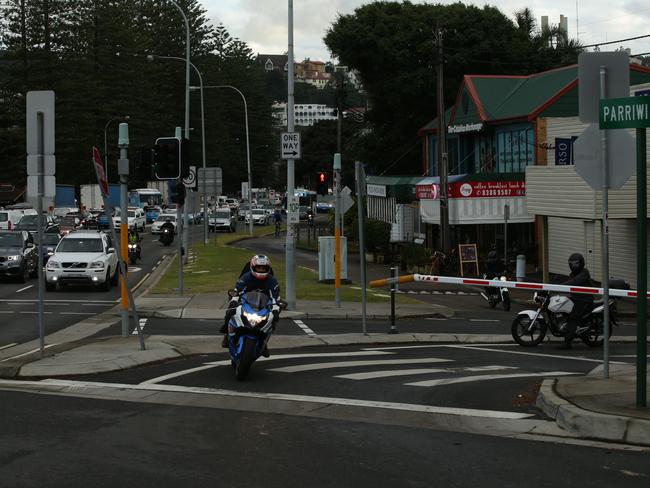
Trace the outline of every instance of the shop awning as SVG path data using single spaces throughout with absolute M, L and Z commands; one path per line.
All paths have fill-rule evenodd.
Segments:
M 416 200 L 415 189 L 416 183 L 423 178 L 420 176 L 371 176 L 366 179 L 367 186 L 366 187 L 367 195 L 386 198 L 395 198 L 396 203 L 410 203 Z

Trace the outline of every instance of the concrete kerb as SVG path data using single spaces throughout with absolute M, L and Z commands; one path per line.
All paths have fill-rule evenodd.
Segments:
M 561 428 L 585 438 L 650 446 L 650 421 L 643 419 L 620 415 L 606 414 L 585 409 L 577 406 L 557 393 L 557 379 L 548 379 L 543 382 L 537 397 L 536 406 L 557 423 Z

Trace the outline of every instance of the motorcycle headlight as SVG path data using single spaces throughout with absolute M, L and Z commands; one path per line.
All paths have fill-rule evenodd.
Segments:
M 10 261 L 18 261 L 22 258 L 21 257 L 20 255 L 9 255 L 11 256 L 7 256 L 7 260 Z
M 264 320 L 264 317 L 259 315 L 255 313 L 252 313 L 244 312 L 244 316 L 247 320 L 252 326 L 256 326 L 257 325 Z
M 134 244 L 128 244 L 128 248 L 131 249 L 135 249 L 136 247 L 136 245 Z
M 505 276 L 501 276 L 500 279 L 502 281 L 507 281 L 507 277 Z
M 102 268 L 104 267 L 104 263 L 101 261 L 94 261 L 96 262 L 92 262 L 90 267 L 93 268 Z

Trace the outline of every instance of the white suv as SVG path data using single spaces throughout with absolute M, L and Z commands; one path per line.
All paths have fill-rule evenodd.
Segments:
M 106 291 L 110 289 L 111 284 L 117 284 L 118 274 L 118 263 L 117 256 L 108 236 L 102 232 L 94 231 L 77 231 L 64 236 L 57 246 L 53 255 L 49 258 L 46 268 L 46 290 L 55 291 L 58 285 L 77 284 L 84 284 L 98 286 Z
M 128 207 L 127 212 L 127 225 L 129 230 L 135 229 L 141 232 L 145 230 L 146 220 L 146 216 L 143 209 L 136 207 Z M 114 218 L 114 223 L 118 228 L 121 223 L 121 211 L 118 209 L 116 209 L 116 214 Z

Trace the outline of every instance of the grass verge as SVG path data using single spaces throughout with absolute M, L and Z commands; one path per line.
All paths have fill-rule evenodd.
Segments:
M 211 239 L 208 246 L 199 244 L 190 249 L 191 259 L 184 271 L 183 282 L 185 293 L 224 293 L 234 286 L 245 263 L 251 256 L 251 251 L 227 245 L 239 240 L 248 238 L 248 233 L 239 232 L 231 234 L 220 234 Z M 313 270 L 298 266 L 295 271 L 297 300 L 318 300 L 335 301 L 335 289 L 333 284 L 323 284 L 318 282 L 318 273 Z M 153 293 L 164 294 L 177 292 L 178 282 L 178 267 L 176 259 L 153 289 Z M 361 302 L 361 291 L 357 285 L 341 285 L 341 301 Z M 281 287 L 281 294 L 284 295 L 285 272 L 284 262 L 274 259 L 273 268 Z M 368 302 L 389 302 L 389 293 L 382 291 L 369 289 L 367 295 Z M 275 229 L 271 226 L 254 228 L 254 235 L 259 236 L 273 233 Z M 397 303 L 423 303 L 409 297 L 397 295 Z

